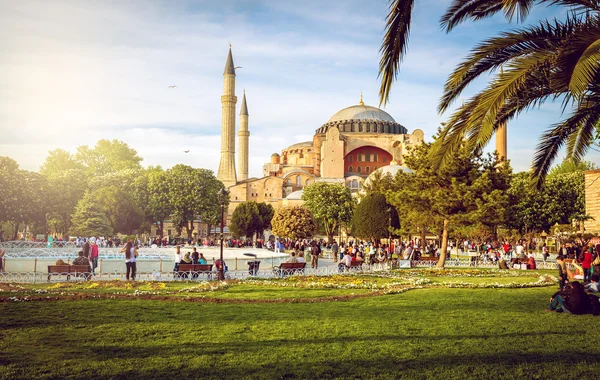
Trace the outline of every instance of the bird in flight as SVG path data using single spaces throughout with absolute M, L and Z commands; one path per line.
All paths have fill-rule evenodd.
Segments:
M 189 153 L 189 150 L 185 150 L 184 153 Z
M 174 85 L 170 85 L 170 86 L 167 87 L 169 88 L 175 88 L 178 86 Z

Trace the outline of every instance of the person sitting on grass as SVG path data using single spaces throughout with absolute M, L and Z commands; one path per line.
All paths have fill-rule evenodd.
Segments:
M 593 274 L 591 277 L 591 281 L 589 284 L 585 285 L 585 290 L 586 290 L 593 293 L 598 293 L 599 291 L 598 283 L 600 280 L 600 275 L 596 274 Z
M 286 259 L 286 263 L 298 263 L 298 261 L 296 257 L 296 253 L 295 250 L 292 250 L 290 256 L 290 257 L 287 261 Z
M 557 292 L 553 295 L 547 308 L 550 311 L 565 312 L 573 314 L 585 314 L 591 312 L 591 304 L 587 294 L 585 293 L 583 285 L 577 281 L 574 281 L 567 284 L 564 290 Z

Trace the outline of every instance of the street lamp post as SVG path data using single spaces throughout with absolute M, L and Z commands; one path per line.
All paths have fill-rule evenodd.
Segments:
M 224 213 L 225 203 L 228 195 L 228 191 L 222 188 L 217 194 L 218 199 L 221 206 L 221 212 L 220 235 L 220 264 L 218 267 L 218 280 L 221 281 L 225 280 L 224 271 L 223 251 L 224 237 L 223 231 L 224 229 Z
M 392 249 L 391 248 L 391 220 L 392 208 L 391 206 L 387 209 L 388 217 L 388 250 Z

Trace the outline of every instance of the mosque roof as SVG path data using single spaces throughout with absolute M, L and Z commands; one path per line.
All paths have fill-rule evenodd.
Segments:
M 291 145 L 284 150 L 295 148 L 306 147 L 311 147 L 313 146 L 313 142 L 311 141 L 308 141 L 304 142 L 296 143 L 292 145 Z
M 337 112 L 329 119 L 327 123 L 339 121 L 350 120 L 376 120 L 389 122 L 396 123 L 392 116 L 386 112 L 376 107 L 366 105 L 362 104 L 354 105 L 343 109 Z

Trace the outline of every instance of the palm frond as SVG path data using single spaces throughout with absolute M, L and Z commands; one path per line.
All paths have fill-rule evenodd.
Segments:
M 517 22 L 523 22 L 529 13 L 531 8 L 537 0 L 454 0 L 440 20 L 440 26 L 448 32 L 461 23 L 468 19 L 475 21 L 490 17 L 501 11 L 504 13 L 505 18 L 511 21 L 516 17 Z
M 595 101 L 596 105 L 584 106 L 577 109 L 572 116 L 545 132 L 542 136 L 535 152 L 532 165 L 532 181 L 538 187 L 540 187 L 552 164 L 556 158 L 560 149 L 565 143 L 569 141 L 571 152 L 568 156 L 579 160 L 589 144 L 585 146 L 586 140 L 587 130 L 591 125 L 594 129 L 600 118 L 600 109 Z M 581 139 L 571 136 L 578 135 L 580 130 L 582 130 Z M 576 149 L 578 154 L 573 154 Z M 574 142 L 572 139 L 579 140 Z M 580 146 L 576 145 L 584 144 Z
M 513 59 L 542 51 L 550 51 L 557 52 L 562 45 L 562 41 L 575 32 L 577 23 L 575 18 L 569 17 L 566 21 L 543 22 L 539 25 L 525 29 L 504 33 L 497 37 L 489 39 L 474 48 L 466 60 L 459 64 L 452 74 L 448 78 L 445 84 L 444 91 L 438 107 L 439 112 L 444 112 L 471 82 L 486 72 L 494 70 Z
M 407 50 L 414 0 L 390 0 L 390 9 L 386 21 L 386 30 L 380 51 L 381 57 L 380 61 L 378 78 L 381 78 L 381 84 L 379 93 L 380 105 L 385 104 L 389 101 L 389 95 L 393 82 L 396 80 L 400 65 Z

